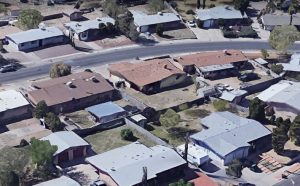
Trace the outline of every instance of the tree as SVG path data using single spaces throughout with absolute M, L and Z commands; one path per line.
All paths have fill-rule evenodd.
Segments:
M 271 69 L 274 73 L 278 74 L 278 75 L 282 73 L 284 68 L 281 64 L 275 65 L 277 64 L 273 64 L 272 66 L 271 64 Z
M 62 63 L 56 63 L 58 64 L 53 64 L 50 69 L 49 73 L 51 78 L 55 78 L 69 75 L 70 73 L 71 75 L 71 65 L 66 64 Z
M 200 9 L 201 5 L 200 0 L 197 0 L 197 9 Z
M 296 116 L 296 117 L 292 123 L 289 130 L 289 134 L 291 139 L 295 144 L 295 145 L 300 146 L 300 115 Z
M 256 120 L 260 122 L 264 122 L 266 120 L 265 113 L 265 109 L 264 111 L 265 105 L 261 100 L 260 101 L 257 97 L 255 98 L 254 99 L 250 101 L 249 114 L 249 118 L 252 119 Z
M 204 10 L 206 6 L 206 0 L 203 0 L 202 7 Z
M 265 49 L 261 49 L 261 54 L 264 59 L 268 58 L 269 56 L 269 54 L 267 50 Z
M 47 105 L 45 101 L 43 100 L 39 102 L 38 102 L 36 106 L 33 111 L 33 115 L 34 117 L 39 119 L 45 117 L 48 111 L 49 110 Z
M 300 35 L 298 31 L 294 26 L 286 25 L 284 26 L 276 26 L 271 33 L 269 39 L 269 43 L 272 48 L 280 52 L 285 53 L 288 48 L 294 44 L 294 42 L 300 39 Z
M 288 9 L 288 13 L 291 15 L 296 14 L 299 8 L 299 5 L 297 0 L 292 0 L 290 5 Z M 290 24 L 291 26 L 291 23 Z
M 57 150 L 58 149 L 57 146 L 52 146 L 48 140 L 39 140 L 35 138 L 32 138 L 31 141 L 31 146 L 30 150 L 31 156 L 33 163 L 39 166 L 49 165 L 51 163 L 53 155 Z
M 133 17 L 132 13 L 128 11 L 126 11 L 126 13 L 120 15 L 116 18 L 116 22 L 115 24 L 117 29 L 122 33 L 129 38 L 134 41 L 137 40 L 138 36 L 139 36 L 139 32 L 137 31 L 137 27 L 135 25 L 133 21 L 134 20 Z
M 134 140 L 134 136 L 132 130 L 128 129 L 122 129 L 120 134 L 122 139 L 124 140 L 133 141 Z
M 284 130 L 282 128 L 278 127 L 276 128 L 274 128 L 272 134 L 272 146 L 274 150 L 277 154 L 281 154 L 279 153 L 283 152 L 285 143 L 288 141 L 288 136 Z
M 270 117 L 270 123 L 271 125 L 275 125 L 276 117 L 277 116 L 273 115 Z
M 38 28 L 38 26 L 41 22 L 43 19 L 43 17 L 39 11 L 34 9 L 26 9 L 21 11 L 19 16 L 18 18 L 18 22 L 21 26 L 21 27 L 25 29 L 29 29 Z
M 51 131 L 54 132 L 60 131 L 62 129 L 62 125 L 60 120 L 59 117 L 54 114 L 55 113 L 50 112 L 48 113 L 47 114 L 45 118 L 45 122 L 47 126 L 48 125 Z
M 13 171 L 2 171 L 4 172 L 0 172 L 0 185 L 3 186 L 18 186 L 20 185 L 19 180 L 19 175 Z
M 115 28 L 114 24 L 110 23 L 112 22 L 107 22 L 106 24 L 106 28 L 109 33 L 114 33 L 115 32 Z
M 237 177 L 235 178 L 240 178 L 242 175 L 242 171 L 243 167 L 240 161 L 236 159 L 232 161 L 226 169 L 226 171 L 225 169 L 227 175 Z
M 163 10 L 164 10 L 164 1 L 162 0 L 150 0 L 148 5 L 151 11 L 155 13 L 159 12 Z
M 273 13 L 276 11 L 277 7 L 274 1 L 273 0 L 269 0 L 264 11 L 264 14 L 268 14 Z
M 99 28 L 100 32 L 105 33 L 107 30 L 107 26 L 103 23 L 99 23 Z
M 182 179 L 179 180 L 179 181 L 169 184 L 169 186 L 194 186 L 194 183 L 191 183 L 186 181 Z
M 159 120 L 161 124 L 162 125 L 168 127 L 177 125 L 180 121 L 181 120 L 180 115 L 176 113 L 173 109 L 168 109 L 165 113 L 160 116 Z
M 161 37 L 162 35 L 163 37 L 164 28 L 162 24 L 158 24 L 156 27 L 156 34 Z
M 249 5 L 249 0 L 234 0 L 234 7 L 236 10 L 240 10 L 243 15 L 247 9 Z

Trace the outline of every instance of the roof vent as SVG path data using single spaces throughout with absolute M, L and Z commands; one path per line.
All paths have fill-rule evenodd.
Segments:
M 76 88 L 76 86 L 72 83 L 74 82 L 70 81 L 66 83 L 66 87 L 67 86 L 70 88 Z
M 163 13 L 161 12 L 156 13 L 161 16 L 163 16 Z
M 80 27 L 82 25 L 78 23 L 77 22 L 76 27 Z
M 99 80 L 94 76 L 90 77 L 92 78 L 88 78 L 95 83 L 99 83 Z
M 101 21 L 101 19 L 99 18 L 97 18 L 97 21 Z

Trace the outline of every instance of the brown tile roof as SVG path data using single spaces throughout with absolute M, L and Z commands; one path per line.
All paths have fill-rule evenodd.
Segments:
M 97 94 L 108 92 L 113 90 L 113 88 L 100 74 L 96 73 L 84 72 L 80 72 L 82 73 L 78 73 L 63 77 L 33 83 L 33 87 L 34 86 L 41 89 L 34 90 L 29 92 L 28 95 L 29 99 L 35 104 L 44 99 L 48 106 L 56 105 L 62 103 L 70 101 L 73 99 L 78 99 L 86 97 Z M 69 81 L 72 82 L 73 88 L 67 85 Z M 96 82 L 91 79 L 93 76 L 99 82 Z
M 139 86 L 143 86 L 156 82 L 160 81 L 165 78 L 172 76 L 170 75 L 180 74 L 184 74 L 184 72 L 179 69 L 170 62 L 169 59 L 151 59 L 153 60 L 144 61 L 137 63 L 128 63 L 130 62 L 109 65 L 109 69 L 110 73 L 126 80 L 135 84 Z
M 236 50 L 226 50 L 226 51 L 206 52 L 188 55 L 183 56 L 175 58 L 173 59 L 182 65 L 184 66 L 191 65 L 195 65 L 198 67 L 203 67 L 213 65 L 221 65 L 238 62 L 245 61 L 247 60 L 246 56 L 240 51 Z
M 215 182 L 209 177 L 205 174 L 203 173 L 199 173 L 199 172 L 197 173 L 199 177 L 190 181 L 192 184 L 193 182 L 195 186 L 217 186 L 219 185 Z

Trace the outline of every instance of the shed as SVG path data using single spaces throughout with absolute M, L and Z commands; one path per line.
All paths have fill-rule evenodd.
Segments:
M 238 89 L 239 90 L 227 91 L 222 92 L 222 94 L 219 98 L 233 103 L 237 104 L 246 96 L 248 92 L 246 90 L 242 90 Z
M 140 114 L 138 114 L 131 117 L 131 119 L 138 125 L 144 128 L 147 122 L 147 118 Z
M 192 163 L 193 164 L 197 164 L 199 166 L 210 161 L 210 159 L 207 153 L 195 145 L 192 144 L 188 144 L 188 162 Z M 183 144 L 177 147 L 177 148 L 179 152 L 183 155 L 185 150 L 185 144 Z
M 104 103 L 89 107 L 84 110 L 88 111 L 88 112 L 93 115 L 95 121 L 101 123 L 109 122 L 110 121 L 124 117 L 128 114 L 127 113 L 123 108 L 116 104 L 112 102 L 107 102 L 105 103 Z

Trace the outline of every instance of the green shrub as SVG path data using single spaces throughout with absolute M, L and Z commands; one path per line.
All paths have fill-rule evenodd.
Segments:
M 275 65 L 271 65 L 271 70 L 275 73 L 279 75 L 280 74 L 283 72 L 283 67 L 280 63 L 279 65 L 273 64 Z
M 225 111 L 227 107 L 228 103 L 227 101 L 223 100 L 215 100 L 217 101 L 213 101 L 213 105 L 216 111 Z
M 161 124 L 162 125 L 168 127 L 177 125 L 180 121 L 181 120 L 180 115 L 175 112 L 174 110 L 170 109 L 168 109 L 165 113 L 160 116 L 159 120 Z
M 234 31 L 223 29 L 222 32 L 223 32 L 223 36 L 226 38 L 237 38 L 238 36 Z
M 196 13 L 191 9 L 190 9 L 186 11 L 186 14 L 190 15 L 194 15 Z
M 181 111 L 185 110 L 189 108 L 189 105 L 186 103 L 179 105 L 179 109 L 178 107 L 179 111 Z
M 134 136 L 132 130 L 128 129 L 122 129 L 121 131 L 121 135 L 120 133 L 122 139 L 125 140 L 129 141 L 133 141 L 134 140 Z
M 253 29 L 251 28 L 253 27 L 242 27 L 241 31 L 238 33 L 239 38 L 240 37 L 247 38 L 257 38 L 258 36 L 257 32 Z

